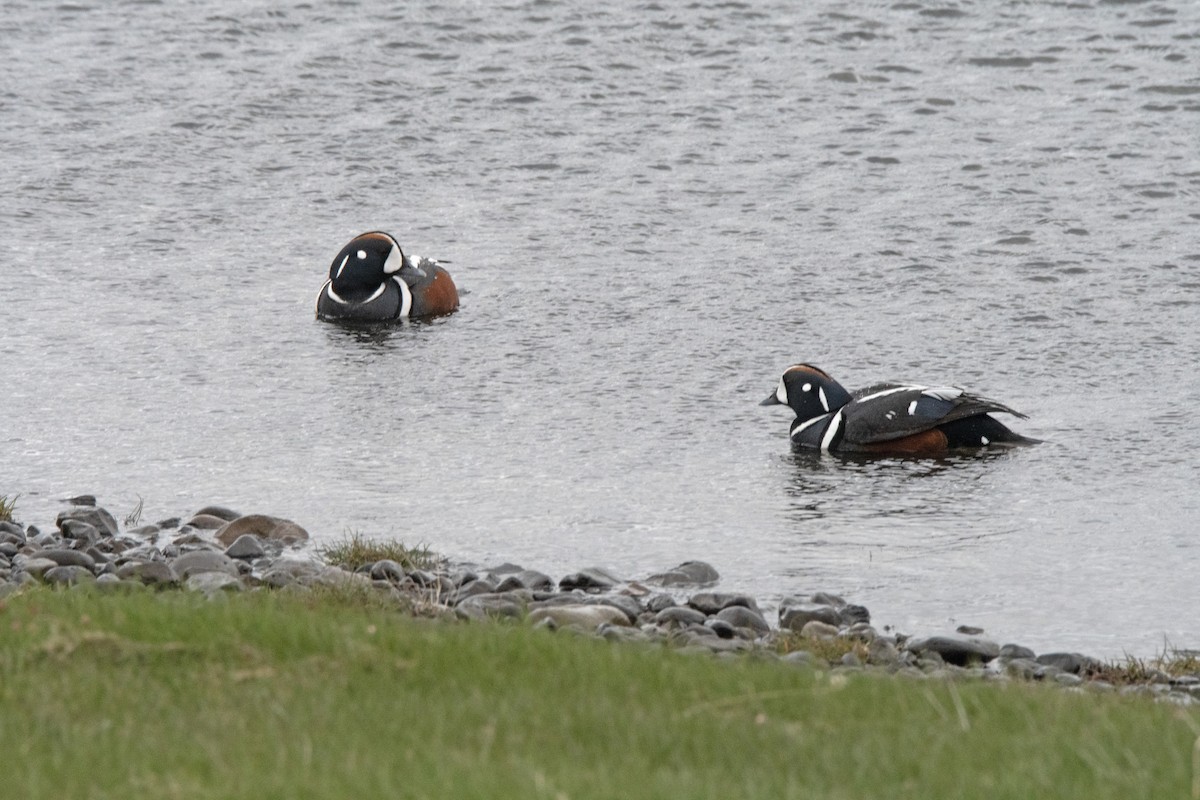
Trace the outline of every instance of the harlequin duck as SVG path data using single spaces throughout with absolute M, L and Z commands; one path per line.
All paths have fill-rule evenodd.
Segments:
M 880 383 L 850 393 L 823 370 L 811 365 L 797 364 L 786 369 L 776 390 L 760 405 L 789 405 L 797 415 L 790 428 L 790 438 L 795 446 L 838 452 L 925 456 L 941 454 L 953 449 L 985 447 L 991 445 L 1032 444 L 1039 440 L 1021 436 L 990 416 L 990 412 L 1003 412 L 1023 419 L 1028 417 L 1001 403 L 951 387 Z
M 387 321 L 406 318 L 426 317 L 449 313 L 457 309 L 459 304 L 457 289 L 448 272 L 434 259 L 405 255 L 394 237 L 384 232 L 372 231 L 357 236 L 341 249 L 331 264 L 329 278 L 322 287 L 316 302 L 317 319 L 363 321 Z

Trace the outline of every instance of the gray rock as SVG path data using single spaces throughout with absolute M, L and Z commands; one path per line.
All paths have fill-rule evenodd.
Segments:
M 406 577 L 406 573 L 402 565 L 391 559 L 382 559 L 371 564 L 368 573 L 372 579 L 381 580 L 385 580 L 393 582 L 400 582 Z
M 237 563 L 223 553 L 210 550 L 196 550 L 180 555 L 171 562 L 171 567 L 179 578 L 185 580 L 193 575 L 205 572 L 218 572 L 237 577 L 238 571 Z
M 692 595 L 687 602 L 690 606 L 708 615 L 713 615 L 730 606 L 742 606 L 757 611 L 759 610 L 755 599 L 749 595 L 737 593 L 701 592 Z
M 815 663 L 815 658 L 811 652 L 800 650 L 796 650 L 781 656 L 780 661 L 789 664 L 804 666 L 811 666 Z
M 41 580 L 47 571 L 58 566 L 57 562 L 47 558 L 42 558 L 38 556 L 19 556 L 13 560 L 13 568 L 32 576 L 37 579 Z
M 675 606 L 661 610 L 654 618 L 654 622 L 669 627 L 682 627 L 695 624 L 703 624 L 706 618 L 705 614 L 693 608 L 684 606 Z
M 93 572 L 96 570 L 96 559 L 84 552 L 66 549 L 50 549 L 39 552 L 39 557 L 49 559 L 62 566 L 82 566 Z
M 838 609 L 830 605 L 792 600 L 784 600 L 779 609 L 780 628 L 800 632 L 809 621 L 818 621 L 836 627 L 841 624 L 842 618 Z
M 717 613 L 716 618 L 738 628 L 750 629 L 760 634 L 767 634 L 770 630 L 770 626 L 761 613 L 741 605 L 726 606 Z
M 81 542 L 87 547 L 101 541 L 101 532 L 97 527 L 87 522 L 76 519 L 64 519 L 61 524 L 62 536 L 66 539 Z
M 194 528 L 204 530 L 215 530 L 224 526 L 229 520 L 210 514 L 196 514 L 184 524 Z
M 96 506 L 96 497 L 91 494 L 80 494 L 66 499 L 65 502 L 74 506 Z
M 190 574 L 184 582 L 184 588 L 191 591 L 195 591 L 210 595 L 224 591 L 242 591 L 244 587 L 240 579 L 233 575 L 218 571 L 204 571 Z
M 147 586 L 169 586 L 178 583 L 178 577 L 167 563 L 160 561 L 129 561 L 119 566 L 116 571 L 116 575 L 123 580 L 137 581 Z
M 701 561 L 687 561 L 665 572 L 652 575 L 647 578 L 648 582 L 658 583 L 663 586 L 671 586 L 692 585 L 705 586 L 714 584 L 720 580 L 719 574 L 711 565 Z
M 223 545 L 228 546 L 241 536 L 247 534 L 255 535 L 268 540 L 278 540 L 287 543 L 297 543 L 309 540 L 308 532 L 292 521 L 267 515 L 253 514 L 240 517 L 227 523 L 217 530 L 213 537 Z
M 80 506 L 60 511 L 56 518 L 56 526 L 68 536 L 64 523 L 68 520 L 74 520 L 85 523 L 107 536 L 116 536 L 119 532 L 119 527 L 115 519 L 107 510 L 97 507 Z
M 227 522 L 235 520 L 243 515 L 240 513 L 225 507 L 217 505 L 207 505 L 196 512 L 195 516 L 212 516 L 223 520 Z
M 717 637 L 725 639 L 733 639 L 736 635 L 736 631 L 733 625 L 728 622 L 715 617 L 710 617 L 705 621 L 704 625 L 710 629 Z
M 47 584 L 73 586 L 83 582 L 94 582 L 95 578 L 91 570 L 84 567 L 75 565 L 61 566 L 56 566 L 45 571 L 42 577 Z
M 574 625 L 593 632 L 602 625 L 619 626 L 629 626 L 629 620 L 623 612 L 611 606 L 598 604 L 594 605 L 554 606 L 536 608 L 531 611 L 528 618 L 531 623 L 536 624 L 548 619 L 553 621 L 558 626 Z
M 599 567 L 591 567 L 566 576 L 560 580 L 559 587 L 564 590 L 579 589 L 597 589 L 604 590 L 611 589 L 622 581 L 609 572 Z
M 1102 667 L 1102 663 L 1096 659 L 1079 653 L 1069 652 L 1046 653 L 1036 657 L 1036 661 L 1040 664 L 1055 667 L 1065 672 L 1075 674 L 1087 674 L 1098 670 Z
M 145 524 L 126 531 L 128 535 L 136 536 L 146 538 L 155 537 L 160 534 L 163 529 L 158 525 L 154 524 Z
M 521 596 L 519 592 L 508 592 L 506 593 L 482 594 L 470 596 L 458 603 L 455 607 L 455 614 L 462 618 L 476 620 L 482 620 L 490 618 L 520 618 L 524 613 L 526 602 Z
M 839 630 L 835 625 L 831 625 L 816 619 L 811 619 L 798 631 L 802 637 L 807 638 L 826 640 L 831 640 L 837 637 Z
M 487 594 L 492 594 L 496 592 L 496 585 L 489 579 L 485 578 L 481 578 L 469 582 L 459 587 L 448 599 L 449 604 L 453 606 L 472 596 Z
M 10 559 L 18 553 L 20 549 L 17 544 L 10 542 L 2 542 L 0 545 L 0 555 L 2 555 L 6 558 Z
M 296 584 L 305 585 L 311 585 L 326 566 L 312 561 L 288 558 L 276 560 L 272 565 L 262 576 L 263 583 L 274 588 L 280 588 Z M 367 576 L 363 576 L 365 580 L 370 580 Z
M 868 642 L 867 651 L 868 663 L 889 666 L 899 666 L 904 664 L 904 658 L 894 642 L 884 637 L 878 637 Z
M 672 596 L 664 593 L 662 594 L 655 594 L 648 599 L 645 604 L 647 610 L 654 613 L 657 613 L 671 607 L 675 607 L 679 605 Z
M 230 558 L 237 559 L 251 559 L 260 558 L 267 554 L 258 537 L 249 534 L 245 534 L 237 538 L 223 553 Z
M 999 645 L 992 641 L 979 637 L 955 634 L 908 640 L 905 648 L 923 658 L 934 652 L 947 663 L 957 666 L 965 666 L 990 661 L 999 655 Z
M 1004 644 L 1000 649 L 999 654 L 1000 659 L 1027 659 L 1032 660 L 1036 658 L 1035 652 L 1030 648 L 1015 644 Z
M 522 570 L 514 574 L 507 575 L 501 582 L 497 591 L 509 591 L 513 589 L 524 588 L 534 590 L 548 590 L 554 588 L 554 580 L 544 573 L 534 570 Z
M 317 585 L 347 589 L 366 588 L 372 586 L 372 581 L 367 575 L 348 571 L 338 567 L 329 566 L 318 570 L 312 578 L 312 582 Z

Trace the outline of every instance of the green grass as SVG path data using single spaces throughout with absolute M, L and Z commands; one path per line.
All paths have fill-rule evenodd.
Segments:
M 754 658 L 724 660 L 503 624 L 451 624 L 408 618 L 362 595 L 256 593 L 209 601 L 184 593 L 105 594 L 40 589 L 12 595 L 0 603 L 0 752 L 5 754 L 4 796 L 27 798 L 848 798 L 1187 798 L 1191 790 L 1197 712 L 1113 694 L 1077 694 L 1044 686 L 924 681 L 803 669 Z
M 0 521 L 4 521 L 9 522 L 13 521 L 13 515 L 15 511 L 16 501 L 20 495 L 15 495 L 11 496 L 5 495 L 0 497 Z
M 410 547 L 393 540 L 371 540 L 356 532 L 345 536 L 341 540 L 318 548 L 317 554 L 329 564 L 340 566 L 351 571 L 384 559 L 389 559 L 397 562 L 406 569 L 428 569 L 437 567 L 442 563 L 442 559 L 434 554 L 425 546 Z

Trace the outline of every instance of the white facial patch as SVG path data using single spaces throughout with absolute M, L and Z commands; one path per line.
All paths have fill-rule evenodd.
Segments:
M 909 404 L 908 409 L 908 414 L 914 416 L 918 401 L 914 400 Z
M 788 403 L 788 394 L 783 380 L 781 379 L 775 394 L 776 399 L 780 404 L 787 405 Z
M 805 383 L 802 387 L 802 391 L 806 392 L 810 392 L 812 389 L 812 384 L 810 383 Z
M 337 294 L 334 290 L 331 282 L 327 283 L 326 294 L 334 301 L 345 306 L 348 302 Z
M 818 387 L 818 393 L 819 399 L 823 409 L 828 413 L 830 409 L 823 387 Z
M 356 255 L 359 260 L 365 260 L 367 256 L 366 250 L 358 250 Z
M 349 257 L 348 253 L 343 259 L 337 270 L 335 274 L 335 278 L 340 277 L 341 274 L 345 267 Z
M 393 244 L 384 261 L 383 270 L 385 274 L 393 274 L 399 271 L 403 266 L 404 262 L 404 258 L 397 246 Z
M 987 446 L 986 445 L 990 444 L 990 443 L 989 439 L 985 436 L 981 436 L 981 445 Z

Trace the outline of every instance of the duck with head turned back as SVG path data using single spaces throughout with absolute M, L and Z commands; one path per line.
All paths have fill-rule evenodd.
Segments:
M 777 388 L 760 405 L 788 405 L 796 414 L 789 433 L 792 443 L 799 447 L 832 452 L 919 456 L 940 455 L 952 450 L 1003 445 L 1032 444 L 1038 441 L 1013 432 L 989 414 L 1006 413 L 1023 419 L 1027 416 L 999 402 L 952 387 L 882 382 L 850 393 L 821 368 L 799 363 L 784 371 Z
M 357 236 L 341 249 L 331 264 L 328 279 L 322 287 L 316 301 L 316 313 L 319 320 L 381 322 L 410 318 L 421 318 L 447 314 L 458 308 L 458 292 L 453 280 L 437 260 L 404 254 L 395 238 L 381 231 L 372 231 Z

